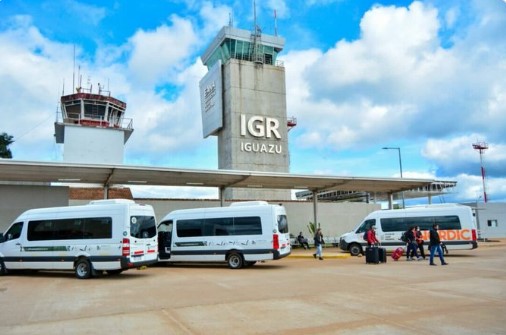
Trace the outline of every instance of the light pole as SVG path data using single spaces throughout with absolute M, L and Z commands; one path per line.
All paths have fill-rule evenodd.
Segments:
M 400 171 L 400 177 L 403 178 L 402 161 L 401 155 L 401 151 L 400 147 L 384 147 L 381 149 L 388 150 L 397 150 L 398 152 L 399 161 Z M 405 205 L 404 192 L 402 192 L 402 207 L 405 208 Z

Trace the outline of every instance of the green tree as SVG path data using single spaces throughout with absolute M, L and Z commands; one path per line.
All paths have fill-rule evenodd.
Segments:
M 4 132 L 0 136 L 0 158 L 12 158 L 12 153 L 8 146 L 14 142 L 13 137 Z

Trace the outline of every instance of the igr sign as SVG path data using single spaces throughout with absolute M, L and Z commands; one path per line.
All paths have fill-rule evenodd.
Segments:
M 281 137 L 278 130 L 279 126 L 279 121 L 276 119 L 271 117 L 257 116 L 253 116 L 246 120 L 246 115 L 242 114 L 240 116 L 240 135 L 245 137 L 248 132 L 252 137 L 262 138 L 260 137 L 270 138 L 274 137 L 281 140 Z
M 257 139 L 274 139 L 281 140 L 281 136 L 279 132 L 279 120 L 275 118 L 255 115 L 248 118 L 245 114 L 240 114 L 240 133 L 241 137 L 246 137 L 248 134 Z M 280 154 L 283 152 L 281 144 L 275 144 L 271 141 L 264 143 L 260 141 L 249 142 L 241 141 L 240 146 L 240 150 L 244 152 L 275 154 Z

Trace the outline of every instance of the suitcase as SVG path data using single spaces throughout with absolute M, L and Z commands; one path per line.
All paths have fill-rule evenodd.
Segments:
M 379 247 L 378 250 L 379 257 L 379 261 L 382 263 L 386 263 L 387 262 L 387 258 L 386 249 L 381 247 Z
M 379 258 L 379 252 L 378 247 L 366 247 L 365 255 L 366 257 L 366 264 L 379 264 L 380 259 Z
M 392 254 L 391 256 L 393 260 L 398 261 L 401 256 L 402 258 L 403 252 L 404 254 L 404 249 L 402 247 L 398 247 Z

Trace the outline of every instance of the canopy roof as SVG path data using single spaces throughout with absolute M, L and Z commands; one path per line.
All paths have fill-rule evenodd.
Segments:
M 88 164 L 81 164 L 50 162 L 23 161 L 0 159 L 0 182 L 27 182 L 97 184 L 104 186 L 123 185 L 189 186 L 227 188 L 306 189 L 315 192 L 334 190 L 395 193 L 429 185 L 435 181 L 431 179 L 385 178 L 351 177 L 320 175 L 301 175 L 285 173 L 240 171 L 236 170 L 203 170 L 140 166 Z

